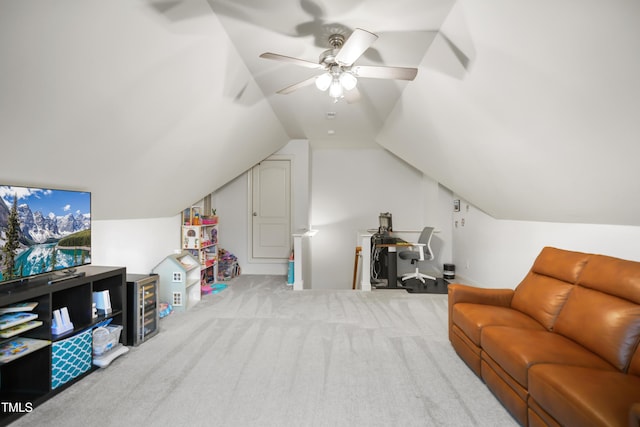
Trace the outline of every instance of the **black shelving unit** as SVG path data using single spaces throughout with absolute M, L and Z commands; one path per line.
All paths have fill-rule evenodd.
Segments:
M 62 383 L 56 380 L 54 388 L 52 377 L 54 369 L 52 364 L 58 351 L 69 343 L 87 336 L 95 325 L 107 319 L 112 319 L 112 323 L 123 326 L 120 338 L 121 343 L 127 343 L 127 313 L 126 269 L 122 267 L 85 266 L 78 268 L 75 277 L 49 284 L 50 277 L 38 277 L 23 283 L 0 285 L 0 308 L 22 302 L 38 302 L 33 311 L 44 324 L 13 337 L 0 340 L 1 343 L 22 338 L 36 339 L 42 347 L 26 350 L 10 361 L 0 362 L 0 401 L 4 402 L 0 410 L 0 425 L 6 425 L 28 412 L 54 395 L 97 369 L 91 364 L 83 371 Z M 60 335 L 53 335 L 51 331 L 53 312 L 63 307 L 67 307 L 73 326 L 72 330 Z M 105 316 L 92 317 L 93 292 L 108 290 L 111 300 L 112 312 Z M 83 356 L 65 355 L 71 365 L 74 357 L 83 357 L 90 361 L 92 357 L 92 348 L 84 339 L 82 349 Z

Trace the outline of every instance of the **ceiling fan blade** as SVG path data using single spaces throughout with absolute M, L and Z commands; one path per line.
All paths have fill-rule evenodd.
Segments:
M 311 85 L 315 82 L 317 76 L 314 76 L 307 79 L 297 83 L 284 88 L 276 92 L 276 93 L 285 95 L 293 92 L 303 87 Z
M 355 73 L 357 77 L 385 79 L 406 80 L 414 80 L 417 74 L 417 68 L 395 67 L 373 66 L 354 66 L 351 70 Z
M 355 103 L 359 101 L 361 97 L 360 93 L 357 87 L 356 87 L 351 90 L 347 91 L 344 92 L 344 97 L 345 101 L 349 104 Z
M 296 58 L 269 52 L 265 52 L 259 56 L 262 58 L 274 60 L 291 63 L 297 65 L 309 68 L 318 69 L 322 69 L 325 67 L 318 63 Z
M 335 61 L 339 64 L 345 66 L 349 66 L 353 64 L 371 45 L 378 37 L 377 35 L 362 29 L 356 28 L 351 35 L 345 42 L 335 57 Z

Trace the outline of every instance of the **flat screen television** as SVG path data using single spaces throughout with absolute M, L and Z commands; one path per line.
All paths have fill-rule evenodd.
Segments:
M 65 270 L 72 273 L 76 267 L 91 263 L 91 192 L 1 185 L 0 190 L 0 284 L 17 281 L 22 281 L 30 277 Z

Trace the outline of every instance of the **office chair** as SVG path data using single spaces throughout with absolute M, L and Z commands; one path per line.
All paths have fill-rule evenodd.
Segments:
M 434 231 L 434 227 L 424 227 L 419 237 L 418 242 L 412 244 L 412 250 L 402 251 L 397 254 L 402 259 L 407 260 L 411 260 L 411 265 L 416 264 L 416 268 L 414 273 L 407 273 L 402 276 L 402 280 L 403 282 L 408 279 L 415 278 L 419 280 L 424 284 L 426 279 L 436 280 L 436 278 L 422 273 L 419 270 L 418 262 L 422 261 L 434 259 L 434 255 L 430 245 L 431 239 Z

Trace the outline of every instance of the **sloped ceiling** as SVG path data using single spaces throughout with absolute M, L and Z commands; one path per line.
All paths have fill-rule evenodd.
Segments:
M 437 48 L 429 51 L 422 62 L 420 80 L 405 92 L 377 139 L 380 143 L 494 217 L 519 220 L 640 225 L 640 58 L 640 2 L 619 0 L 608 2 L 594 0 L 546 2 L 486 0 L 481 2 L 458 1 L 441 30 L 471 58 L 470 67 L 457 79 L 439 72 L 429 65 L 439 60 Z
M 110 0 L 0 0 L 0 180 L 4 183 L 92 190 L 95 219 L 169 217 L 238 175 L 294 138 L 306 138 L 318 146 L 370 146 L 378 143 L 493 216 L 505 219 L 640 225 L 640 175 L 638 171 L 640 123 L 640 2 L 628 0 L 560 0 L 556 2 L 443 0 Z M 287 96 L 274 94 L 278 89 L 314 75 L 307 70 L 257 58 L 265 50 L 314 61 L 323 49 L 321 34 L 334 27 L 347 32 L 360 26 L 381 36 L 359 63 L 419 67 L 417 79 L 411 83 L 359 79 L 363 100 L 357 104 L 334 103 L 311 86 Z M 328 111 L 337 112 L 335 121 L 326 121 Z
M 357 61 L 355 65 L 372 65 L 417 67 L 425 56 L 455 1 L 451 0 L 406 0 L 395 2 L 376 0 L 247 0 L 238 2 L 234 0 L 208 0 L 248 67 L 292 139 L 307 138 L 316 146 L 355 147 L 378 146 L 374 139 L 405 88 L 413 84 L 403 81 L 359 78 L 358 87 L 361 98 L 358 103 L 337 102 L 311 85 L 284 96 L 275 92 L 323 72 L 258 57 L 265 52 L 273 52 L 318 63 L 320 54 L 329 48 L 329 36 L 336 33 L 348 38 L 354 29 L 361 28 L 376 33 L 379 37 Z M 186 8 L 186 3 L 182 2 L 165 11 L 165 17 L 170 15 Z M 327 121 L 327 113 L 335 113 L 335 119 Z
M 172 216 L 237 176 L 287 143 L 288 136 L 211 9 L 206 2 L 192 2 L 191 6 L 203 12 L 187 23 L 176 24 L 163 18 L 144 1 L 53 0 L 0 1 L 0 130 L 1 152 L 0 181 L 7 184 L 92 191 L 92 214 L 95 219 L 149 218 Z

